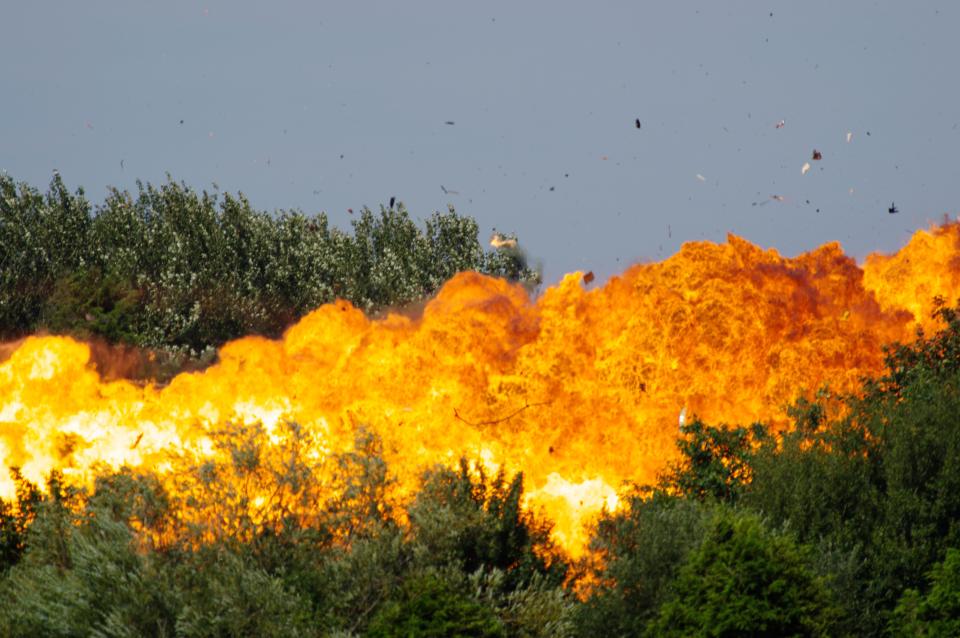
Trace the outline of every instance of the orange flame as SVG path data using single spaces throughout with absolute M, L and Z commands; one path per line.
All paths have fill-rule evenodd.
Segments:
M 212 455 L 211 427 L 227 422 L 261 422 L 269 434 L 284 420 L 295 421 L 312 433 L 318 457 L 350 449 L 359 424 L 377 432 L 402 492 L 412 494 L 424 467 L 454 463 L 463 454 L 490 467 L 525 472 L 529 506 L 543 510 L 555 524 L 556 540 L 574 555 L 584 551 L 584 523 L 601 509 L 617 507 L 617 489 L 626 481 L 651 481 L 674 455 L 678 416 L 683 409 L 713 422 L 786 424 L 785 407 L 799 391 L 811 392 L 824 384 L 841 391 L 856 390 L 861 377 L 881 370 L 881 344 L 909 339 L 917 323 L 925 324 L 935 293 L 953 299 L 960 295 L 960 225 L 952 224 L 919 233 L 894 256 L 870 255 L 862 269 L 833 242 L 791 260 L 730 235 L 726 244 L 689 243 L 665 262 L 637 265 L 589 293 L 581 285 L 582 273 L 572 273 L 534 302 L 521 287 L 473 273 L 461 273 L 447 283 L 417 319 L 395 314 L 373 321 L 344 301 L 320 307 L 290 328 L 279 342 L 250 336 L 224 345 L 217 364 L 202 372 L 181 374 L 164 388 L 102 379 L 90 364 L 90 347 L 65 337 L 32 337 L 18 346 L 0 366 L 0 493 L 9 498 L 14 490 L 5 468 L 20 466 L 26 478 L 40 483 L 56 467 L 70 480 L 87 483 L 96 467 L 147 466 L 163 474 L 169 450 Z

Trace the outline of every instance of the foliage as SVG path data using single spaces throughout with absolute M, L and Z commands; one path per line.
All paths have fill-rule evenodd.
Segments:
M 574 636 L 576 599 L 573 594 L 552 581 L 548 575 L 536 573 L 522 586 L 504 594 L 503 579 L 504 575 L 502 571 L 496 569 L 485 572 L 481 570 L 467 576 L 465 585 L 468 590 L 474 592 L 478 600 L 494 610 L 510 636 L 521 638 L 568 638 Z
M 891 633 L 900 636 L 917 636 L 944 637 L 960 635 L 960 550 L 950 548 L 944 561 L 935 565 L 929 575 L 931 587 L 927 594 L 922 595 L 915 589 L 906 590 L 895 608 L 891 623 Z
M 10 471 L 16 487 L 16 503 L 10 503 L 0 498 L 0 575 L 19 561 L 26 548 L 27 534 L 31 524 L 35 518 L 37 509 L 45 499 L 44 494 L 34 485 L 23 478 L 19 470 L 15 468 Z
M 1 584 L 0 634 L 14 636 L 100 636 L 173 635 L 173 602 L 169 597 L 169 590 L 161 586 L 164 576 L 157 573 L 153 555 L 138 553 L 133 530 L 110 512 L 91 502 L 85 516 L 79 515 L 82 494 L 64 492 L 53 479 L 48 486 L 51 494 L 37 506 L 36 518 L 31 526 L 27 550 L 22 560 L 12 568 Z
M 472 600 L 466 595 L 456 592 L 440 579 L 431 574 L 408 580 L 401 591 L 399 599 L 386 604 L 372 621 L 366 635 L 371 638 L 404 638 L 412 636 L 428 638 L 495 638 L 507 636 L 503 627 L 492 610 Z
M 423 487 L 409 511 L 411 530 L 415 538 L 414 551 L 422 564 L 437 567 L 454 565 L 467 574 L 495 569 L 503 572 L 502 587 L 504 592 L 512 591 L 527 584 L 537 575 L 547 578 L 550 583 L 558 585 L 564 581 L 567 567 L 555 550 L 550 539 L 550 527 L 522 508 L 523 475 L 518 474 L 508 481 L 502 470 L 492 479 L 488 478 L 479 463 L 473 471 L 466 459 L 461 459 L 459 471 L 439 467 L 425 475 Z
M 598 520 L 591 544 L 593 555 L 587 581 L 594 584 L 588 590 L 589 595 L 576 613 L 578 635 L 585 636 L 639 636 L 666 598 L 678 569 L 690 551 L 702 541 L 713 505 L 658 492 L 650 493 L 638 491 L 628 496 L 626 508 L 604 515 Z
M 716 427 L 707 425 L 695 418 L 692 423 L 682 426 L 681 432 L 684 436 L 676 441 L 682 458 L 660 477 L 660 489 L 698 500 L 711 499 L 728 502 L 736 501 L 750 480 L 750 469 L 756 446 L 770 441 L 763 424 L 755 424 L 751 427 Z
M 370 314 L 427 298 L 458 271 L 474 270 L 536 286 L 540 279 L 517 252 L 487 251 L 479 244 L 477 222 L 450 209 L 428 217 L 421 229 L 402 205 L 375 213 L 365 207 L 352 223 L 352 235 L 331 227 L 325 214 L 310 216 L 297 211 L 281 211 L 273 215 L 254 209 L 243 195 L 198 192 L 171 179 L 158 187 L 139 183 L 136 195 L 114 189 L 94 212 L 80 189 L 72 195 L 56 174 L 46 195 L 3 174 L 0 178 L 0 338 L 11 339 L 43 329 L 88 338 L 92 336 L 197 357 L 231 339 L 253 333 L 275 337 L 298 318 L 322 304 L 342 297 Z
M 673 584 L 673 595 L 661 608 L 656 621 L 649 627 L 648 636 L 828 636 L 832 612 L 826 587 L 810 570 L 801 551 L 787 535 L 768 531 L 759 517 L 750 513 L 719 510 L 702 544 L 688 555 Z
M 783 436 L 778 446 L 765 446 L 753 461 L 753 480 L 742 502 L 764 513 L 772 522 L 788 523 L 802 541 L 815 544 L 819 572 L 830 575 L 830 584 L 844 608 L 846 632 L 881 636 L 898 598 L 905 589 L 922 587 L 926 573 L 943 558 L 948 548 L 960 546 L 960 424 L 955 416 L 960 412 L 960 323 L 954 310 L 941 307 L 937 312 L 945 322 L 943 328 L 929 338 L 921 334 L 915 344 L 888 349 L 885 375 L 867 383 L 862 397 L 844 397 L 845 415 L 829 419 L 822 403 L 798 405 L 796 428 Z
M 792 406 L 793 427 L 774 435 L 761 426 L 712 426 L 696 420 L 682 428 L 680 459 L 653 485 L 621 494 L 623 506 L 596 519 L 589 556 L 573 564 L 550 543 L 550 526 L 523 507 L 523 474 L 487 476 L 481 464 L 434 468 L 424 475 L 419 492 L 401 501 L 378 438 L 361 428 L 352 449 L 320 458 L 307 452 L 318 445 L 298 424 L 221 424 L 204 433 L 213 444 L 209 456 L 171 456 L 163 478 L 147 470 L 102 470 L 89 492 L 69 487 L 54 473 L 42 490 L 14 472 L 15 500 L 0 502 L 0 635 L 102 636 L 357 635 L 633 636 L 638 635 L 956 635 L 960 588 L 960 312 L 939 301 L 940 330 L 886 350 L 886 371 L 855 396 L 836 396 L 825 390 Z M 350 234 L 331 228 L 325 215 L 256 212 L 242 195 L 197 192 L 182 184 L 139 185 L 136 195 L 114 190 L 96 210 L 55 176 L 46 195 L 2 175 L 0 182 L 0 338 L 16 337 L 42 328 L 160 350 L 153 371 L 215 356 L 212 347 L 243 333 L 274 335 L 315 306 L 341 296 L 371 314 L 423 299 L 457 271 L 473 269 L 535 285 L 537 280 L 518 250 L 484 251 L 475 221 L 449 210 L 416 224 L 403 207 L 359 212 Z

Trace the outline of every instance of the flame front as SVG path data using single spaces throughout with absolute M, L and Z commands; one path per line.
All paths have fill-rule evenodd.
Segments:
M 39 483 L 56 467 L 70 480 L 88 482 L 95 467 L 147 466 L 162 474 L 169 451 L 211 454 L 210 429 L 226 422 L 261 422 L 270 434 L 282 420 L 295 421 L 314 435 L 317 456 L 351 449 L 357 427 L 363 425 L 382 437 L 385 456 L 403 494 L 415 492 L 421 471 L 436 464 L 454 464 L 463 454 L 493 467 L 525 472 L 528 506 L 542 510 L 555 524 L 556 540 L 574 555 L 585 545 L 584 523 L 602 508 L 616 508 L 618 488 L 626 481 L 651 481 L 674 455 L 678 415 L 682 408 L 711 422 L 786 424 L 785 407 L 800 393 L 828 384 L 838 391 L 855 391 L 861 378 L 882 369 L 882 344 L 910 339 L 918 322 L 926 323 L 936 293 L 952 301 L 960 294 L 960 226 L 954 224 L 919 232 L 905 248 L 891 257 L 870 256 L 862 270 L 835 242 L 790 260 L 731 235 L 726 244 L 690 243 L 664 262 L 636 265 L 598 289 L 585 291 L 580 273 L 570 274 L 534 302 L 519 286 L 473 273 L 461 273 L 447 283 L 416 320 L 396 313 L 373 321 L 344 301 L 326 305 L 306 316 L 278 341 L 249 337 L 224 345 L 217 364 L 202 372 L 182 374 L 163 388 L 102 379 L 91 366 L 89 346 L 63 337 L 26 338 L 0 366 L 0 496 L 11 497 L 14 487 L 5 468 L 19 466 L 26 478 Z

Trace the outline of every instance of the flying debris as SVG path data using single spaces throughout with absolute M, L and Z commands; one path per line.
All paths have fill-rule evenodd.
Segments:
M 888 209 L 888 213 L 891 214 L 895 214 L 899 212 L 893 201 Z
M 440 187 L 443 193 L 449 195 L 459 195 L 459 191 L 451 190 L 446 189 L 442 184 Z
M 135 449 L 138 446 L 142 439 L 144 434 L 142 431 L 137 437 L 133 444 L 130 447 L 131 450 Z
M 822 158 L 822 153 L 816 149 L 814 149 L 812 155 L 812 159 L 816 161 L 821 160 Z
M 849 143 L 851 142 L 852 138 L 852 132 L 847 132 L 846 135 L 846 142 Z
M 785 124 L 785 120 L 783 120 L 781 119 L 775 126 L 776 129 L 780 129 L 784 128 Z
M 801 172 L 802 175 L 804 175 L 810 170 L 811 166 L 809 162 L 805 162 L 802 167 Z
M 451 126 L 455 125 L 455 122 L 453 121 L 447 120 L 449 121 L 445 121 L 445 124 Z
M 393 196 L 392 195 L 389 201 L 389 208 L 392 210 L 394 208 L 395 202 L 395 197 Z
M 555 187 L 553 186 L 552 185 L 549 189 L 550 193 L 551 192 L 555 191 Z
M 583 280 L 584 284 L 589 284 L 594 281 L 595 277 L 594 273 L 591 271 L 589 271 L 583 275 Z
M 696 177 L 699 181 L 704 182 L 706 181 L 706 179 L 703 175 L 698 173 L 697 175 L 696 173 Z
M 491 236 L 490 241 L 490 245 L 496 249 L 505 248 L 516 248 L 518 239 L 505 236 L 499 233 L 495 232 Z
M 349 208 L 347 209 L 348 213 L 352 215 L 354 212 L 352 208 Z
M 679 414 L 679 420 L 678 418 L 679 425 L 679 429 L 682 431 L 686 423 L 686 405 L 681 410 Z
M 180 119 L 179 122 L 180 125 L 183 125 L 184 123 L 184 119 Z
M 785 197 L 781 195 L 771 195 L 770 197 L 771 199 L 779 202 L 783 202 L 785 201 Z
M 635 120 L 635 126 L 637 129 L 641 129 L 641 122 L 638 118 L 636 119 Z

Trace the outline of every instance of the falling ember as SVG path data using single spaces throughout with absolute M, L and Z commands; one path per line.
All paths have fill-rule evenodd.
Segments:
M 9 498 L 15 489 L 5 468 L 19 466 L 28 479 L 40 483 L 53 468 L 61 469 L 68 481 L 88 482 L 98 467 L 145 466 L 162 475 L 169 453 L 211 454 L 213 430 L 225 423 L 260 422 L 272 438 L 283 421 L 295 422 L 313 434 L 315 457 L 348 450 L 360 425 L 377 433 L 401 494 L 414 493 L 422 470 L 436 464 L 454 464 L 462 454 L 494 468 L 525 472 L 526 505 L 541 511 L 556 524 L 556 539 L 574 555 L 584 550 L 586 522 L 603 508 L 617 507 L 617 492 L 625 482 L 650 482 L 674 455 L 678 412 L 717 423 L 746 423 L 763 420 L 781 428 L 787 424 L 784 408 L 801 391 L 811 392 L 826 383 L 838 391 L 857 389 L 860 377 L 882 369 L 882 344 L 912 338 L 917 322 L 926 323 L 933 296 L 960 297 L 960 225 L 952 224 L 919 233 L 897 255 L 870 255 L 861 269 L 835 242 L 790 259 L 731 235 L 726 243 L 692 242 L 664 262 L 637 265 L 588 292 L 584 273 L 573 273 L 532 301 L 520 285 L 463 272 L 447 283 L 417 319 L 395 314 L 374 321 L 344 301 L 325 305 L 306 316 L 278 341 L 249 336 L 222 347 L 218 363 L 202 372 L 181 374 L 164 388 L 102 379 L 90 364 L 90 347 L 64 337 L 30 337 L 18 345 L 0 366 L 0 497 Z

